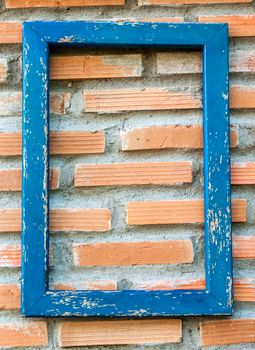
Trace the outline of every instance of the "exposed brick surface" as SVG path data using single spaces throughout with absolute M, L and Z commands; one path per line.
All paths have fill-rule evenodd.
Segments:
M 255 14 L 252 14 L 248 15 L 239 15 L 217 16 L 200 16 L 198 19 L 199 22 L 213 22 L 228 23 L 229 27 L 229 35 L 233 37 L 248 37 L 255 36 Z
M 12 324 L 14 323 L 0 325 L 0 344 L 1 348 L 20 347 L 26 347 L 35 346 L 35 347 L 48 345 L 47 323 L 42 321 L 32 321 L 28 322 L 19 324 Z
M 219 345 L 230 344 L 253 343 L 255 342 L 254 332 L 255 330 L 255 319 L 234 319 L 232 320 L 227 320 L 205 321 L 200 323 L 201 345 L 204 346 Z
M 187 240 L 171 240 L 173 241 L 150 242 L 136 242 L 106 243 L 84 244 L 75 244 L 73 249 L 75 265 L 80 266 L 115 266 L 136 265 L 159 264 L 168 264 L 189 263 L 193 263 L 193 252 L 192 243 Z
M 107 209 L 92 209 L 52 209 L 50 213 L 50 231 L 90 231 L 101 232 L 108 231 L 111 226 L 111 212 Z M 0 209 L 0 232 L 19 232 L 21 229 L 21 209 Z
M 111 6 L 124 5 L 126 1 L 122 0 L 68 0 L 25 0 L 21 2 L 22 1 L 16 0 L 5 0 L 6 7 L 11 9 L 18 8 L 25 8 L 48 7 L 54 7 L 58 8 L 63 7 L 73 7 L 94 6 Z
M 123 345 L 129 345 L 130 350 L 152 346 L 154 350 L 172 347 L 178 350 L 186 350 L 209 346 L 218 350 L 237 349 L 254 350 L 254 311 L 255 293 L 254 264 L 255 257 L 254 222 L 254 195 L 255 173 L 254 153 L 255 69 L 255 21 L 254 0 L 1 0 L 0 5 L 0 277 L 0 348 L 58 349 L 62 347 L 89 347 L 93 350 L 113 345 L 115 350 L 122 350 Z M 230 116 L 232 205 L 233 205 L 234 308 L 233 317 L 185 318 L 183 325 L 180 319 L 119 320 L 55 319 L 23 319 L 20 314 L 21 231 L 22 105 L 22 22 L 34 20 L 84 20 L 118 20 L 120 27 L 125 21 L 140 22 L 190 22 L 229 23 Z M 205 262 L 203 198 L 202 50 L 158 48 L 64 47 L 50 48 L 50 170 L 50 221 L 50 259 L 49 288 L 59 290 L 85 290 L 114 291 L 140 289 L 152 290 L 205 289 Z M 216 126 L 219 118 L 216 113 L 214 120 Z
M 174 200 L 170 201 L 129 202 L 127 208 L 127 223 L 130 225 L 145 225 L 168 224 L 200 223 L 204 221 L 204 206 L 202 200 Z M 246 222 L 246 201 L 241 199 L 232 201 L 232 218 L 233 222 Z
M 54 56 L 51 58 L 50 75 L 51 79 L 63 80 L 64 79 L 85 79 L 117 78 L 140 77 L 142 74 L 142 55 L 106 55 L 104 56 Z
M 201 125 L 170 125 L 168 126 L 154 126 L 129 130 L 125 132 L 121 132 L 121 146 L 123 151 L 144 150 L 156 150 L 172 148 L 176 148 L 199 149 L 203 147 L 203 129 Z M 231 147 L 236 147 L 238 144 L 238 134 L 236 130 L 231 130 Z
M 188 183 L 192 182 L 192 162 L 165 162 L 163 163 L 133 163 L 111 164 L 104 164 L 96 165 L 98 164 L 77 165 L 75 172 L 75 186 L 111 186 L 138 185 L 161 184 L 175 184 Z
M 182 333 L 182 325 L 181 320 L 172 319 L 170 320 L 127 320 L 83 322 L 66 322 L 61 324 L 60 333 L 60 345 L 63 347 L 78 346 L 126 344 L 141 344 L 174 343 L 178 343 L 181 341 Z

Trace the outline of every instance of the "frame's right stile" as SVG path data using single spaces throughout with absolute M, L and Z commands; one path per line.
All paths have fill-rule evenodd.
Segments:
M 27 22 L 23 28 L 23 144 L 22 261 L 22 313 L 27 316 L 39 316 L 147 317 L 195 315 L 230 315 L 232 311 L 232 267 L 231 226 L 229 126 L 228 83 L 228 29 L 226 24 L 155 23 L 111 22 Z M 205 266 L 206 274 L 206 290 L 147 291 L 143 290 L 103 291 L 61 291 L 48 289 L 49 209 L 49 147 L 48 143 L 49 125 L 49 72 L 48 63 L 49 49 L 50 45 L 80 45 L 88 47 L 110 46 L 115 47 L 153 47 L 157 48 L 168 47 L 180 47 L 201 48 L 203 52 L 203 88 L 204 160 Z

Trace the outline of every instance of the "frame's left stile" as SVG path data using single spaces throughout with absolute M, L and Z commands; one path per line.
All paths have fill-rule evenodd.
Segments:
M 63 316 L 140 317 L 198 315 L 230 315 L 232 311 L 232 267 L 231 234 L 230 171 L 229 137 L 228 86 L 228 30 L 225 24 L 156 23 L 74 22 L 29 22 L 23 24 L 23 189 L 22 242 L 22 313 L 27 316 Z M 122 47 L 180 47 L 201 48 L 203 52 L 203 87 L 204 158 L 205 212 L 206 290 L 147 291 L 143 290 L 105 291 L 64 291 L 48 290 L 49 202 L 48 198 L 49 188 L 49 141 L 49 45 L 81 45 L 89 47 L 105 46 Z

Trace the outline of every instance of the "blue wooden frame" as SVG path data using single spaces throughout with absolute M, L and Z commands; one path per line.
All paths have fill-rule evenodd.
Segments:
M 198 315 L 232 315 L 232 256 L 231 223 L 230 160 L 229 139 L 228 62 L 228 28 L 226 24 L 119 22 L 38 22 L 23 23 L 23 179 L 22 212 L 22 315 L 39 317 L 68 316 L 105 317 L 152 317 Z M 149 291 L 141 290 L 105 291 L 65 291 L 49 290 L 48 285 L 49 206 L 49 155 L 48 148 L 49 136 L 49 49 L 50 45 L 82 45 L 88 47 L 189 48 L 200 48 L 203 52 L 203 102 L 204 176 L 205 254 L 206 290 Z

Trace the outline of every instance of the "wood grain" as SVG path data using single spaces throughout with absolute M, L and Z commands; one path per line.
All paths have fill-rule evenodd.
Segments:
M 136 163 L 106 164 L 80 164 L 75 167 L 75 186 L 114 186 L 137 185 L 162 184 L 166 184 L 170 185 L 173 184 L 192 183 L 192 162 L 165 162 L 155 163 L 149 162 L 151 163 Z
M 231 344 L 254 343 L 255 341 L 255 319 L 231 319 L 227 320 L 204 321 L 200 323 L 200 342 L 201 346 L 207 346 Z
M 172 200 L 170 201 L 159 201 L 137 202 L 130 202 L 127 206 L 127 223 L 130 225 L 146 225 L 169 224 L 199 223 L 204 222 L 204 204 L 203 200 Z M 232 202 L 232 222 L 246 222 L 246 200 L 242 199 L 234 199 Z
M 81 56 L 52 56 L 50 60 L 50 78 L 55 80 L 72 79 L 86 79 L 117 78 L 140 77 L 142 73 L 142 56 L 138 54 L 131 54 L 127 55 L 121 55 Z
M 73 247 L 74 261 L 76 266 L 121 266 L 138 265 L 161 264 L 173 264 L 192 263 L 194 258 L 192 243 L 190 240 L 170 240 L 172 241 L 149 242 L 128 242 L 108 243 L 74 244 Z
M 50 212 L 50 231 L 85 231 L 104 232 L 110 230 L 111 224 L 111 212 L 107 209 L 102 209 L 98 208 L 94 209 L 82 209 L 52 209 Z M 0 232 L 21 232 L 21 209 L 0 209 Z
M 89 346 L 94 345 L 116 345 L 139 344 L 173 343 L 177 343 L 181 342 L 182 332 L 182 324 L 181 320 L 175 319 L 165 319 L 163 320 L 123 320 L 93 321 L 71 322 L 63 322 L 60 327 L 60 346 L 63 347 Z
M 153 126 L 149 127 L 132 129 L 125 132 L 121 132 L 121 147 L 122 151 L 128 151 L 141 150 L 179 148 L 195 149 L 199 149 L 203 147 L 203 127 L 200 125 L 170 125 L 166 126 Z M 231 147 L 236 147 L 238 144 L 238 134 L 236 130 L 231 130 L 230 137 L 231 135 Z
M 22 173 L 21 169 L 4 169 L 0 170 L 0 192 L 3 191 L 21 191 L 22 187 Z M 54 169 L 50 169 L 49 180 L 50 178 L 50 188 L 51 190 L 58 189 L 59 187 L 59 179 L 60 171 L 59 167 Z

